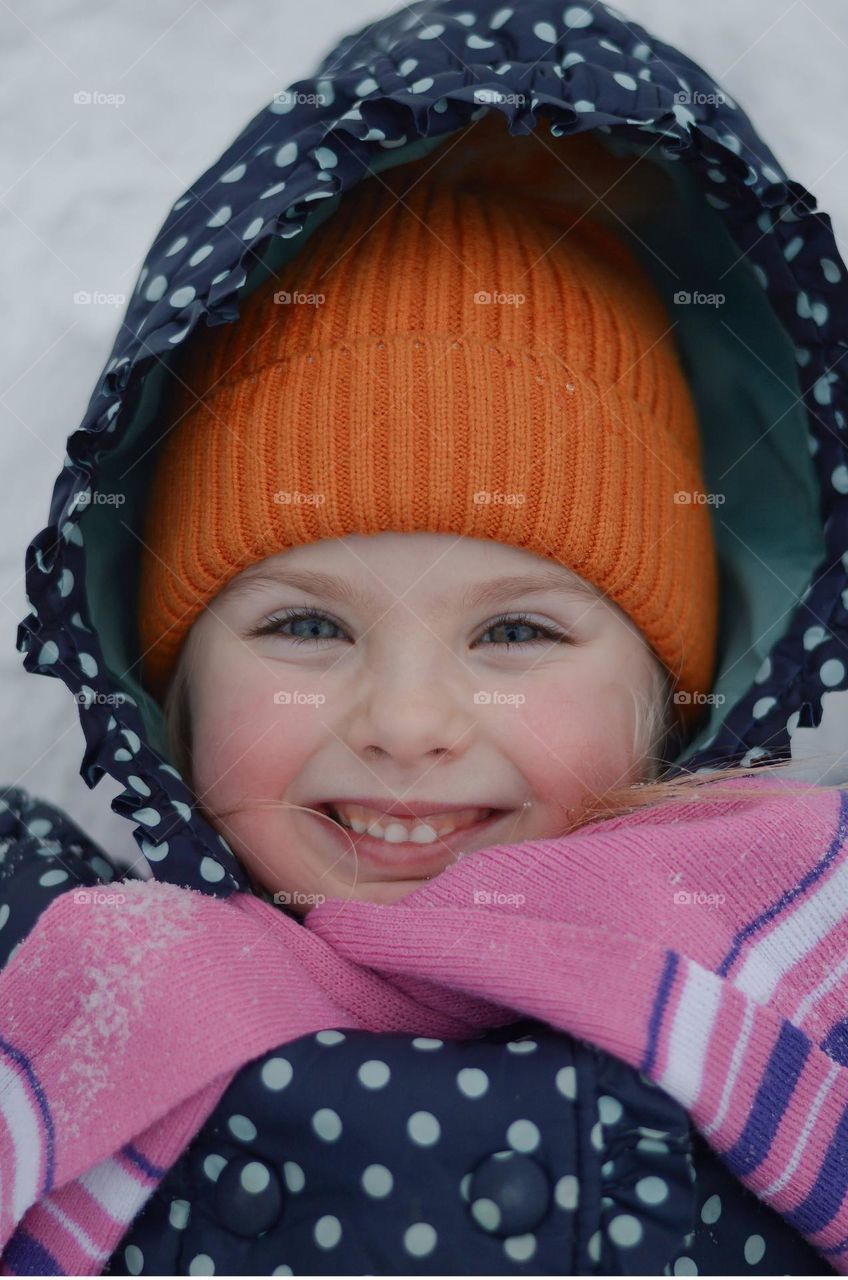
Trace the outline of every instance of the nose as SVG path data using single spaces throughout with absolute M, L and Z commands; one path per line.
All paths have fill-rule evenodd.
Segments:
M 347 740 L 352 749 L 364 757 L 389 757 L 400 766 L 411 769 L 442 757 L 452 758 L 461 756 L 473 740 L 476 708 L 460 663 L 453 670 L 449 653 L 440 659 L 424 659 L 418 649 L 418 658 L 394 660 L 379 666 L 358 684 Z

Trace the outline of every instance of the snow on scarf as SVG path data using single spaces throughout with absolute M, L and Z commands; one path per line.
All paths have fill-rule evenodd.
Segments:
M 299 923 L 255 895 L 240 893 L 224 900 L 155 880 L 68 892 L 46 910 L 0 977 L 0 1270 L 5 1274 L 98 1274 L 152 1191 L 208 1116 L 237 1070 L 269 1049 L 308 1033 L 336 1027 L 464 1039 L 524 1016 L 539 1018 L 628 1062 L 677 1099 L 738 1179 L 788 1220 L 841 1273 L 848 1274 L 848 794 L 771 775 L 713 784 L 685 803 L 665 803 L 589 825 L 567 836 L 477 850 L 395 905 L 328 899 Z

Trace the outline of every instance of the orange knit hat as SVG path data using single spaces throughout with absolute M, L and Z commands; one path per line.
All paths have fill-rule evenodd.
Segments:
M 260 286 L 245 302 L 238 322 L 201 331 L 183 353 L 171 429 L 161 448 L 150 492 L 140 572 L 139 622 L 145 684 L 160 699 L 192 622 L 231 578 L 257 560 L 300 544 L 355 533 L 434 531 L 497 540 L 560 562 L 604 591 L 637 625 L 688 699 L 677 707 L 684 723 L 696 719 L 713 676 L 717 633 L 718 575 L 710 515 L 703 501 L 698 421 L 664 308 L 647 274 L 619 236 L 591 216 L 568 216 L 540 191 L 538 201 L 520 183 L 480 186 L 471 169 L 456 168 L 453 179 L 427 158 L 364 179 L 275 279 Z

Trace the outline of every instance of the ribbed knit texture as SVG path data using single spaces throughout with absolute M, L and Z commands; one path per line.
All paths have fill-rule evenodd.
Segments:
M 190 624 L 234 575 L 254 562 L 293 546 L 352 533 L 432 531 L 500 541 L 560 562 L 599 587 L 635 622 L 685 693 L 708 693 L 714 669 L 718 604 L 717 567 L 708 507 L 701 501 L 675 502 L 675 493 L 703 493 L 698 423 L 665 310 L 647 274 L 618 235 L 589 216 L 569 215 L 544 198 L 533 208 L 504 189 L 465 189 L 456 175 L 449 183 L 420 162 L 364 179 L 277 278 L 262 285 L 246 302 L 238 322 L 203 330 L 187 348 L 149 498 L 139 597 L 140 638 L 145 682 L 160 698 Z M 276 294 L 324 297 L 324 302 L 274 302 Z M 479 302 L 479 294 L 523 296 L 522 302 Z M 685 719 L 698 717 L 703 705 L 694 699 L 680 709 Z
M 491 848 L 469 855 L 395 905 L 327 899 L 300 924 L 253 894 L 222 899 L 157 881 L 108 885 L 123 903 L 64 893 L 51 904 L 0 975 L 0 1265 L 3 1274 L 98 1274 L 152 1191 L 203 1123 L 238 1068 L 276 1046 L 321 1029 L 344 1027 L 462 1039 L 528 1015 L 595 1044 L 639 1069 L 681 1103 L 739 1180 L 786 1218 L 841 1274 L 848 1274 L 848 1024 L 844 987 L 848 964 L 848 792 L 767 777 L 715 783 L 695 801 L 652 807 L 586 827 L 566 837 Z

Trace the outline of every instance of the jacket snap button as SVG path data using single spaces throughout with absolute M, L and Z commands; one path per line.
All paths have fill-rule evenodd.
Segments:
M 547 1214 L 551 1200 L 550 1180 L 544 1168 L 534 1159 L 511 1150 L 504 1150 L 487 1157 L 478 1165 L 472 1175 L 468 1190 L 469 1207 L 476 1225 L 488 1233 L 502 1237 L 517 1235 L 533 1230 Z
M 279 1220 L 283 1206 L 283 1192 L 279 1176 L 265 1161 L 246 1155 L 231 1159 L 218 1177 L 215 1189 L 215 1210 L 218 1221 L 228 1230 L 242 1237 L 256 1237 L 270 1229 Z

